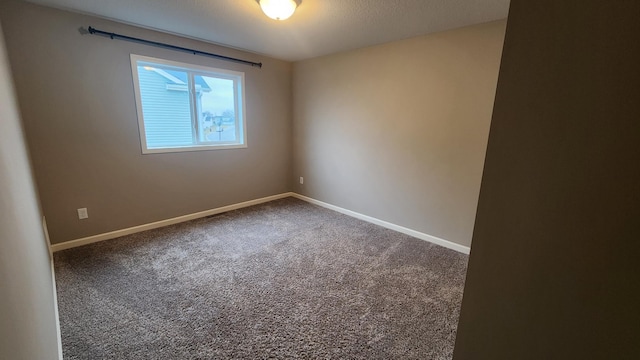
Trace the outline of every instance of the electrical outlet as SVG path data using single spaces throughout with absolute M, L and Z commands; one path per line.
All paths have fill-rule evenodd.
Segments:
M 78 210 L 77 208 L 78 218 L 81 219 L 87 219 L 88 217 L 88 213 L 87 208 L 79 208 Z
M 304 184 L 304 179 L 305 178 L 301 177 L 299 179 L 300 184 Z

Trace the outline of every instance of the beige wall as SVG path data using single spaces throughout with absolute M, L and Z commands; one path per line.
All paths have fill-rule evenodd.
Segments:
M 542 0 L 538 1 L 512 0 L 489 140 L 454 358 L 458 360 L 509 359 L 637 359 L 640 353 L 640 52 L 640 2 L 599 0 L 569 1 Z
M 39 207 L 31 172 L 7 60 L 3 35 L 0 29 L 0 359 L 28 360 L 33 359 L 58 359 L 58 348 L 52 276 L 47 245 L 42 229 Z
M 304 195 L 466 246 L 470 245 L 506 21 L 498 21 L 310 60 L 294 64 L 294 147 L 293 190 Z M 304 186 L 298 183 L 299 176 L 304 176 Z
M 91 17 L 14 1 L 3 1 L 0 17 L 5 25 L 5 34 L 37 183 L 53 244 L 289 191 L 291 167 L 291 63 Z M 131 53 L 245 72 L 248 149 L 243 149 L 142 155 L 141 150 L 129 57 Z M 204 57 L 95 36 L 79 34 L 78 28 L 92 26 L 99 29 L 262 62 L 265 66 L 261 69 Z M 76 208 L 88 207 L 89 219 L 78 221 Z
M 291 63 L 91 17 L 10 0 L 3 3 L 0 17 L 5 23 L 6 38 L 37 183 L 53 244 L 293 190 L 308 196 L 466 246 L 470 244 L 505 24 L 499 21 L 296 63 Z M 246 72 L 248 149 L 141 155 L 129 57 L 132 53 Z M 81 25 L 263 62 L 262 69 L 79 33 Z M 89 220 L 77 220 L 76 208 L 88 207 Z M 298 185 L 298 176 L 305 176 L 305 185 Z

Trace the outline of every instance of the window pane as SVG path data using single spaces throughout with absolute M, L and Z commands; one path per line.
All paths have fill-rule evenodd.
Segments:
M 238 142 L 238 130 L 235 111 L 236 107 L 235 100 L 234 81 L 230 79 L 219 78 L 197 75 L 193 78 L 196 84 L 199 131 L 201 142 Z
M 246 121 L 244 117 L 244 73 L 146 57 L 132 54 L 131 58 L 138 113 L 138 117 L 143 153 L 157 153 L 183 151 L 194 151 L 216 149 L 246 148 Z
M 193 134 L 188 86 L 188 77 L 186 72 L 170 69 L 165 69 L 138 61 L 138 75 L 147 147 L 148 149 L 181 146 L 188 146 L 193 144 Z

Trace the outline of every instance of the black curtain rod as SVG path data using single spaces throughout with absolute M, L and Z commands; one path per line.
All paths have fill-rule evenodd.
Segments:
M 163 48 L 191 53 L 195 55 L 207 56 L 222 60 L 239 63 L 261 68 L 262 67 L 262 63 L 253 62 L 236 58 L 201 51 L 177 46 L 143 39 L 102 31 L 89 26 L 88 29 L 89 34 L 106 36 L 112 39 L 118 39 L 140 43 Z

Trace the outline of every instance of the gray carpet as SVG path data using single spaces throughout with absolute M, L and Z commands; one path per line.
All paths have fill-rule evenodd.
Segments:
M 452 355 L 468 256 L 292 198 L 287 198 L 256 206 L 55 253 L 55 265 L 64 359 L 317 359 L 450 359 Z

